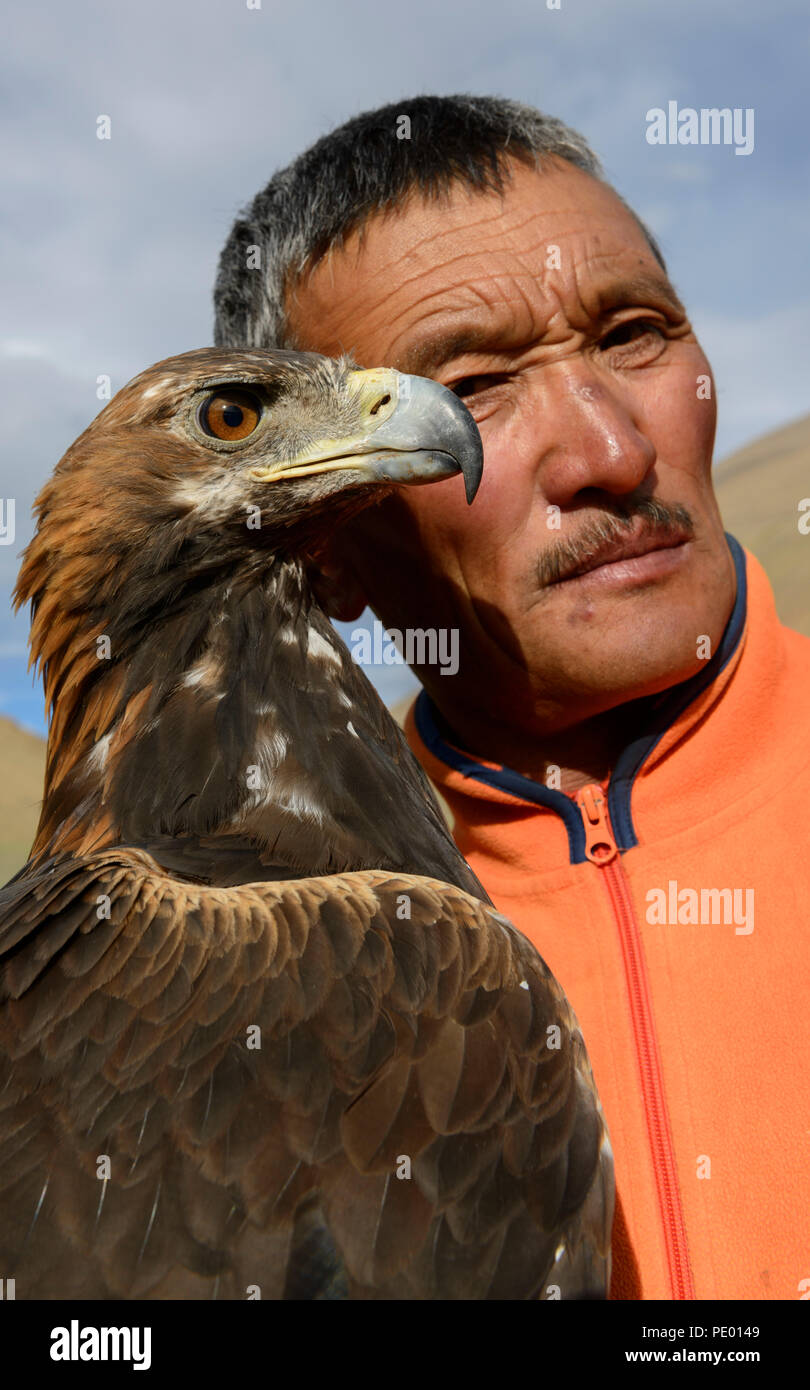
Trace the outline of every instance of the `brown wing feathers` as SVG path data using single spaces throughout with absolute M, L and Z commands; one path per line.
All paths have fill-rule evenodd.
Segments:
M 0 1236 L 4 1266 L 17 1271 L 18 1297 L 246 1297 L 248 1286 L 260 1285 L 263 1297 L 536 1297 L 577 1259 L 605 1260 L 607 1232 L 581 1229 L 576 1213 L 602 1162 L 602 1132 L 579 1035 L 563 997 L 530 946 L 491 911 L 459 890 L 428 880 L 369 873 L 216 890 L 177 884 L 143 854 L 111 852 L 41 868 L 33 878 L 4 889 L 0 971 L 2 1076 L 0 1176 L 4 1208 L 14 1214 Z M 560 1048 L 547 1046 L 554 1025 L 560 1028 Z

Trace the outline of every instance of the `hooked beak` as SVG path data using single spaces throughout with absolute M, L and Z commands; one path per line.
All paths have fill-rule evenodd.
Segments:
M 251 476 L 261 481 L 285 480 L 324 472 L 351 470 L 366 480 L 410 485 L 428 483 L 462 473 L 468 503 L 472 502 L 482 477 L 483 450 L 479 432 L 468 410 L 451 391 L 431 380 L 385 368 L 370 370 L 353 370 L 348 373 L 348 389 L 356 397 L 361 416 L 360 432 L 348 438 L 323 439 L 295 457 L 273 465 L 251 469 Z

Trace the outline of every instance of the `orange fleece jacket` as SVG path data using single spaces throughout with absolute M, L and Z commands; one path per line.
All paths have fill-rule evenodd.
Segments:
M 717 653 L 694 678 L 644 703 L 644 720 L 607 782 L 570 796 L 461 751 L 424 691 L 406 717 L 410 745 L 453 810 L 456 842 L 496 904 L 536 946 L 566 991 L 582 1027 L 611 1135 L 618 1181 L 611 1298 L 796 1299 L 810 1296 L 810 1006 L 810 641 L 780 624 L 767 578 L 756 559 L 728 537 L 737 572 L 736 604 Z

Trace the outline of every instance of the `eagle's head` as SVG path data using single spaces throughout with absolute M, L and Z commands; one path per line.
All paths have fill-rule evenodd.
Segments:
M 131 456 L 136 430 L 139 469 L 149 482 L 176 479 L 176 490 L 161 486 L 165 501 L 178 520 L 191 518 L 198 531 L 235 523 L 243 529 L 248 509 L 259 507 L 270 544 L 284 546 L 291 527 L 296 535 L 321 521 L 325 504 L 334 525 L 338 499 L 351 510 L 370 501 L 369 485 L 425 483 L 463 472 L 469 502 L 481 477 L 482 454 L 479 436 L 469 413 L 450 392 L 434 382 L 388 369 L 358 370 L 346 356 L 338 361 L 307 352 L 203 350 L 160 362 L 127 385 L 93 423 L 86 437 L 91 444 L 103 436 L 106 458 Z M 75 445 L 66 458 L 77 461 L 80 453 Z M 92 468 L 98 479 L 98 458 Z
M 33 573 L 45 549 L 64 557 L 115 551 L 117 571 L 125 563 L 129 579 L 170 568 L 180 553 L 191 566 L 204 549 L 207 567 L 223 556 L 238 560 L 246 542 L 277 550 L 298 550 L 323 536 L 326 509 L 329 527 L 395 484 L 425 483 L 463 472 L 468 500 L 472 500 L 482 472 L 481 442 L 471 417 L 455 396 L 437 383 L 388 369 L 356 370 L 347 357 L 338 361 L 310 353 L 201 349 L 159 362 L 126 385 L 65 454 L 38 500 L 39 533 L 30 547 L 20 582 L 20 597 L 40 597 Z
M 139 375 L 120 391 L 65 454 L 37 500 L 38 531 L 25 553 L 15 598 L 32 604 L 31 653 L 43 671 L 51 718 L 46 796 L 38 843 L 89 805 L 90 783 L 138 740 L 181 703 L 182 691 L 208 682 L 212 701 L 221 705 L 244 651 L 245 602 L 276 574 L 274 594 L 292 623 L 297 599 L 283 594 L 280 573 L 291 566 L 302 575 L 337 525 L 396 485 L 426 483 L 461 473 L 471 501 L 482 472 L 482 446 L 471 415 L 451 392 L 431 381 L 387 369 L 357 370 L 350 360 L 279 351 L 202 349 L 165 360 Z

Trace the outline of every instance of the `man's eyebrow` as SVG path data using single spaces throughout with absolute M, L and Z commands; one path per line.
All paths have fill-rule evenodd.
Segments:
M 494 350 L 503 328 L 497 323 L 491 320 L 441 329 L 426 334 L 404 350 L 397 363 L 400 370 L 410 374 L 430 376 L 442 365 L 463 354 L 483 349 Z M 651 302 L 665 305 L 678 314 L 684 314 L 684 307 L 666 276 L 640 272 L 632 276 L 613 279 L 596 287 L 594 294 L 597 316 L 620 309 Z
M 498 332 L 496 324 L 488 322 L 441 330 L 426 334 L 404 351 L 398 363 L 400 370 L 410 374 L 430 376 L 439 366 L 467 352 L 472 352 L 491 345 Z
M 678 313 L 683 313 L 684 308 L 670 282 L 665 276 L 653 273 L 640 272 L 632 276 L 619 278 L 610 281 L 597 288 L 596 295 L 600 313 L 603 313 L 640 304 L 646 301 L 653 300 L 664 303 Z

